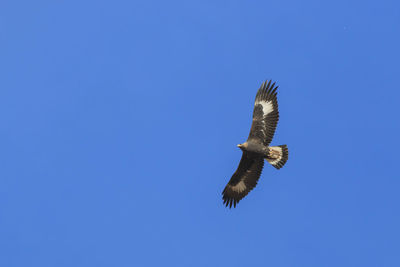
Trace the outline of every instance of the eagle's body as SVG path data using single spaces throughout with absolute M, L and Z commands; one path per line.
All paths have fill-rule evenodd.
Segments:
M 267 156 L 269 151 L 268 148 L 268 147 L 253 141 L 254 140 L 250 140 L 250 141 L 244 143 L 239 146 L 242 150 L 254 156 L 259 156 L 264 157 L 262 156 Z
M 244 152 L 238 167 L 238 168 L 228 183 L 223 192 L 223 196 L 224 204 L 229 207 L 234 206 L 255 187 L 261 174 L 264 164 L 264 159 L 268 161 L 274 168 L 280 169 L 286 162 L 288 158 L 288 150 L 286 145 L 276 146 L 268 146 L 273 138 L 279 117 L 277 98 L 275 83 L 271 85 L 271 81 L 266 81 L 261 86 L 256 95 L 255 104 L 253 114 L 253 120 L 248 140 L 244 143 L 237 146 Z

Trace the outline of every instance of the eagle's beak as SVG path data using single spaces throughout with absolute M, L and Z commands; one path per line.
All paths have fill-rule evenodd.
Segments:
M 242 144 L 238 144 L 237 147 L 241 148 L 242 146 Z

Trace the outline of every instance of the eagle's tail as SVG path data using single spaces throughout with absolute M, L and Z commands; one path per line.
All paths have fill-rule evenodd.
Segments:
M 277 169 L 278 169 L 282 168 L 287 161 L 288 159 L 288 150 L 287 145 L 281 145 L 279 146 L 273 146 L 269 147 L 269 153 L 266 159 L 269 163 Z

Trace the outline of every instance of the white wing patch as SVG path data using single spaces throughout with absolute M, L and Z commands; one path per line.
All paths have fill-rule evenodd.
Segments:
M 274 110 L 272 101 L 261 101 L 255 104 L 261 104 L 262 106 L 263 111 L 263 115 L 264 117 L 266 116 Z
M 241 181 L 234 186 L 230 186 L 233 191 L 240 193 L 244 191 L 245 189 L 246 191 L 246 186 L 244 182 L 242 181 Z

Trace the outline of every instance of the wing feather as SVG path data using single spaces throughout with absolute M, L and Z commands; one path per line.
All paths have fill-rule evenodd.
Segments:
M 257 92 L 255 102 L 253 114 L 253 120 L 250 132 L 248 139 L 261 144 L 268 146 L 271 142 L 273 138 L 279 118 L 278 104 L 277 99 L 277 93 L 276 91 L 278 87 L 270 80 L 263 83 Z
M 236 171 L 233 175 L 228 183 L 222 193 L 223 197 L 224 204 L 227 206 L 232 207 L 233 204 L 234 208 L 238 202 L 243 198 L 256 186 L 262 171 L 264 164 L 264 159 L 261 157 L 254 157 L 250 156 L 247 152 L 243 152 L 242 158 Z

